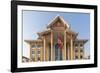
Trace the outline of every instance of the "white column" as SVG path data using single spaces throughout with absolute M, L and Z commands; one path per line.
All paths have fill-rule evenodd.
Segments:
M 44 50 L 43 48 L 44 52 L 44 62 L 46 59 L 45 60 L 45 55 L 46 43 L 45 36 L 44 38 Z
M 51 31 L 51 61 L 53 61 L 53 31 Z
M 66 60 L 66 30 L 64 33 L 64 60 Z
M 67 49 L 68 53 L 67 51 L 68 59 L 69 61 L 70 59 L 70 49 L 69 51 L 70 48 L 68 43 L 68 48 Z
M 70 40 L 71 47 L 70 45 L 71 49 L 70 48 L 71 51 L 71 60 L 73 60 L 73 40 L 71 36 L 71 42 Z

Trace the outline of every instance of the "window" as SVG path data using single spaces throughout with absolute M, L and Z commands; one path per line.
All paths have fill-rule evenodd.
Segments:
M 32 51 L 32 54 L 35 54 L 35 51 Z
M 81 54 L 80 58 L 82 59 L 83 57 Z
M 78 59 L 78 56 L 75 56 L 75 59 Z
M 83 44 L 80 44 L 80 47 L 83 47 Z
M 40 54 L 40 50 L 39 51 L 38 49 L 37 54 Z
M 78 44 L 75 44 L 75 47 L 78 47 Z
M 81 52 L 83 52 L 82 48 L 80 51 Z
M 75 51 L 76 52 L 78 52 L 77 48 Z

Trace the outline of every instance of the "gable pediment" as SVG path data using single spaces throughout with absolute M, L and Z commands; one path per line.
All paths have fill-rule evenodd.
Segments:
M 62 30 L 63 28 L 63 30 L 67 28 L 69 28 L 68 22 L 67 24 L 62 17 L 58 16 L 56 16 L 49 24 L 47 27 L 48 28 L 56 30 L 57 29 L 58 30 Z
M 58 21 L 54 23 L 51 27 L 51 29 L 58 30 L 64 30 L 66 28 L 62 22 Z

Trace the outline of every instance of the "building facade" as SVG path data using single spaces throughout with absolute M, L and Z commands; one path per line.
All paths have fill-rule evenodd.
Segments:
M 85 39 L 78 39 L 77 37 L 78 35 L 79 34 L 71 30 L 70 26 L 61 16 L 57 16 L 47 25 L 47 29 L 43 30 L 45 31 L 39 32 L 37 33 L 39 37 L 38 38 L 37 40 L 26 40 L 24 41 L 30 45 L 30 57 L 31 61 L 49 61 L 64 60 L 71 60 L 80 59 L 84 59 L 85 52 L 84 48 L 84 44 L 88 41 Z

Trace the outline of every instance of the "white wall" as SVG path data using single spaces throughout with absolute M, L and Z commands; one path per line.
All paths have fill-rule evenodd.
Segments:
M 10 23 L 11 21 L 10 20 L 11 18 L 10 17 L 11 17 L 11 13 L 10 13 L 10 0 L 0 0 L 0 73 L 9 73 L 10 72 L 10 54 L 12 53 L 10 51 L 11 48 L 10 47 L 11 47 L 10 45 L 11 45 L 10 42 L 11 39 L 10 39 L 10 34 L 11 34 L 10 28 L 11 29 L 11 24 Z M 75 73 L 76 72 L 76 73 L 80 73 L 81 72 L 81 73 L 100 73 L 100 66 L 98 68 L 84 68 L 84 69 L 56 70 L 55 71 L 53 70 L 53 71 L 41 71 L 41 72 L 37 72 L 37 73 L 52 73 L 52 72 L 55 72 L 55 73 L 63 73 L 64 72 L 64 73 Z M 99 14 L 98 14 L 98 20 L 100 18 L 100 5 L 99 5 L 100 0 L 40 0 L 40 1 L 55 1 L 56 2 L 57 1 L 65 3 L 65 2 L 68 2 L 68 3 L 80 3 L 80 4 L 84 4 L 85 3 L 85 4 L 98 4 L 99 6 L 98 8 L 99 9 L 98 12 Z M 98 25 L 98 27 L 99 28 L 98 31 L 100 31 L 100 25 Z M 99 50 L 100 46 L 98 47 L 98 52 L 100 52 L 100 49 Z M 100 33 L 98 34 L 98 37 L 100 37 Z M 100 61 L 100 57 L 98 58 L 98 61 Z M 100 56 L 100 53 L 97 54 Z M 39 1 L 39 0 L 35 0 L 35 1 Z M 100 23 L 100 20 L 98 24 Z M 100 65 L 100 62 L 99 62 L 99 65 Z M 99 41 L 100 39 L 98 38 Z M 100 43 L 100 41 L 98 43 Z M 29 72 L 26 72 L 29 73 Z M 98 2 L 99 1 L 99 2 Z

